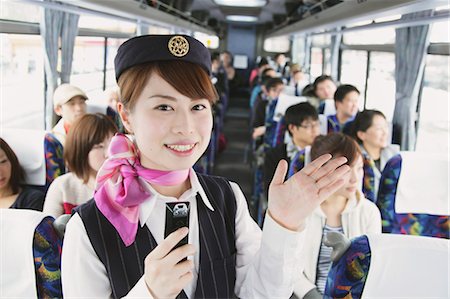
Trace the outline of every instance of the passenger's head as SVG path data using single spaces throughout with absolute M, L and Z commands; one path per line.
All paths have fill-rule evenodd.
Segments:
M 343 84 L 338 87 L 335 92 L 334 95 L 335 104 L 337 113 L 349 118 L 355 116 L 358 111 L 359 107 L 359 97 L 360 93 L 358 89 L 353 85 Z
M 64 158 L 69 169 L 72 172 L 86 184 L 90 177 L 95 177 L 98 171 L 107 157 L 107 152 L 111 139 L 117 131 L 117 127 L 108 116 L 98 113 L 96 114 L 87 114 L 83 116 L 77 121 L 73 125 L 67 136 L 66 143 L 64 149 Z
M 260 68 L 261 69 L 266 67 L 269 66 L 269 63 L 267 59 L 268 58 L 262 57 L 259 62 L 258 64 L 258 68 Z
M 344 177 L 345 181 L 344 186 L 337 191 L 334 195 L 340 195 L 348 198 L 356 193 L 355 192 L 361 188 L 363 176 L 363 161 L 360 149 L 358 145 L 354 139 L 341 133 L 332 133 L 325 136 L 318 136 L 315 140 L 311 148 L 311 160 L 313 160 L 324 154 L 331 154 L 335 158 L 343 156 L 348 159 L 346 164 L 351 167 L 350 175 Z
M 281 78 L 268 78 L 264 83 L 264 88 L 263 90 L 269 98 L 273 99 L 277 99 L 283 90 L 284 88 L 284 84 Z
M 220 58 L 222 62 L 225 67 L 232 66 L 233 59 L 233 55 L 228 51 L 224 51 L 220 54 Z
M 220 65 L 220 53 L 218 52 L 213 52 L 211 55 L 211 68 L 213 73 L 217 73 L 219 69 Z
M 295 145 L 299 146 L 303 148 L 306 146 L 311 145 L 316 137 L 320 134 L 320 124 L 318 119 L 318 115 L 316 110 L 310 103 L 304 102 L 289 107 L 286 111 L 284 117 L 287 129 Z
M 275 78 L 277 75 L 276 71 L 272 68 L 270 67 L 266 67 L 261 73 L 261 77 L 263 81 L 267 79 L 268 78 Z
M 9 145 L 0 137 L 0 191 L 4 194 L 9 191 L 12 191 L 12 194 L 16 194 L 20 191 L 20 187 L 24 180 L 24 176 L 25 174 L 23 169 L 19 163 L 18 159 L 16 155 Z
M 53 95 L 53 99 L 54 109 L 55 113 L 63 118 L 64 122 L 70 125 L 86 113 L 86 103 L 87 97 L 85 93 L 79 88 L 69 84 L 62 84 L 56 88 Z
M 284 53 L 277 53 L 274 57 L 274 62 L 275 60 L 276 64 L 280 65 L 284 65 L 286 62 L 286 57 Z
M 108 105 L 110 107 L 116 111 L 117 109 L 117 103 L 119 102 L 120 98 L 120 92 L 118 87 L 114 87 L 116 88 L 112 88 L 105 90 L 104 95 L 105 93 L 105 98 Z
M 364 147 L 368 147 L 381 149 L 387 146 L 388 142 L 388 123 L 383 113 L 377 110 L 365 110 L 358 113 L 355 118 L 353 123 L 352 130 L 352 135 L 359 143 L 363 144 Z
M 313 84 L 316 97 L 322 100 L 328 99 L 332 99 L 336 90 L 336 85 L 333 80 L 331 76 L 326 75 L 322 75 L 318 77 L 315 80 Z
M 213 124 L 212 107 L 218 97 L 216 90 L 210 79 L 210 53 L 202 43 L 189 36 L 169 35 L 153 35 L 151 36 L 142 36 L 128 40 L 120 47 L 115 61 L 116 67 L 116 76 L 121 92 L 121 101 L 118 105 L 118 112 L 127 131 L 133 134 L 139 151 L 142 165 L 148 168 L 163 170 L 189 169 L 200 157 L 206 149 L 209 143 Z M 143 53 L 147 54 L 135 58 L 134 53 Z M 177 40 L 177 45 L 170 44 L 173 39 Z

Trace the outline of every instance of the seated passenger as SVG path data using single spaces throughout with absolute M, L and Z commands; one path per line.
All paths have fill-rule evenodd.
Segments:
M 268 60 L 264 57 L 262 57 L 258 63 L 257 67 L 252 70 L 249 77 L 249 85 L 251 89 L 259 83 L 257 82 L 260 82 L 262 75 L 262 73 L 265 69 L 270 67 Z
M 107 150 L 112 137 L 117 132 L 117 128 L 107 115 L 99 114 L 87 114 L 80 118 L 73 126 L 67 137 L 66 146 L 64 152 L 66 164 L 71 172 L 65 174 L 56 178 L 50 186 L 46 196 L 44 207 L 44 212 L 54 216 L 55 218 L 63 214 L 71 214 L 73 208 L 87 201 L 93 197 L 95 186 L 95 181 L 97 173 L 107 156 Z
M 273 101 L 277 99 L 283 90 L 284 86 L 282 79 L 278 78 L 269 78 L 264 84 L 263 92 L 260 98 L 255 102 L 253 124 L 252 122 L 253 132 L 252 136 L 254 140 L 265 134 L 266 130 L 265 124 L 266 120 L 266 112 L 268 104 Z
M 269 185 L 279 161 L 283 159 L 287 161 L 289 164 L 297 152 L 312 144 L 314 140 L 319 134 L 319 130 L 320 126 L 316 109 L 309 103 L 304 102 L 292 106 L 287 109 L 284 118 L 288 132 L 290 137 L 287 143 L 282 143 L 276 147 L 266 151 L 264 162 L 264 176 L 265 190 L 267 193 Z
M 54 110 L 57 115 L 61 116 L 61 118 L 51 131 L 62 145 L 65 146 L 65 142 L 66 136 L 74 122 L 86 113 L 86 100 L 88 99 L 85 93 L 79 88 L 69 84 L 61 84 L 55 91 L 53 97 Z
M 325 153 L 329 153 L 335 158 L 342 156 L 347 158 L 347 163 L 351 168 L 350 174 L 344 177 L 345 185 L 325 200 L 309 217 L 306 222 L 306 242 L 302 252 L 303 270 L 298 276 L 294 289 L 294 293 L 299 299 L 309 295 L 311 298 L 322 297 L 328 273 L 331 266 L 330 256 L 332 248 L 324 245 L 323 240 L 327 233 L 331 231 L 342 232 L 346 237 L 351 238 L 370 233 L 381 233 L 381 215 L 375 204 L 365 198 L 360 191 L 363 177 L 363 159 L 358 145 L 352 138 L 341 133 L 333 133 L 326 136 L 320 136 L 315 139 L 311 149 L 311 159 L 315 159 Z
M 399 146 L 394 144 L 389 144 L 388 137 L 389 136 L 388 123 L 383 113 L 376 110 L 365 110 L 356 114 L 351 130 L 351 136 L 357 140 L 359 144 L 365 160 L 365 165 L 364 169 L 365 175 L 363 190 L 366 197 L 372 201 L 376 201 L 381 174 L 388 160 L 398 153 L 400 150 Z
M 317 77 L 314 82 L 313 84 L 314 88 L 314 93 L 317 98 L 319 101 L 317 107 L 318 107 L 318 111 L 319 115 L 324 113 L 325 105 L 325 100 L 329 99 L 333 99 L 334 94 L 337 88 L 335 83 L 331 76 L 326 75 L 322 75 L 318 77 Z M 314 103 L 310 103 L 314 106 L 316 106 L 316 104 Z
M 359 107 L 359 97 L 360 93 L 358 89 L 351 85 L 345 84 L 338 87 L 334 95 L 335 104 L 336 108 L 336 114 L 328 116 L 327 120 L 328 124 L 328 133 L 335 132 L 341 132 L 349 134 L 351 125 L 355 116 L 358 111 Z
M 304 75 L 302 68 L 297 64 L 293 64 L 290 70 L 290 79 L 289 84 L 290 86 L 294 86 L 295 90 L 294 95 L 297 96 L 302 96 L 302 92 L 304 88 L 305 87 L 306 87 L 308 83 L 305 79 L 305 73 Z
M 252 110 L 255 105 L 258 100 L 259 102 L 258 98 L 260 98 L 263 92 L 263 88 L 264 82 L 265 82 L 270 78 L 274 78 L 276 77 L 276 73 L 273 68 L 267 67 L 262 72 L 260 77 L 256 79 L 257 81 L 254 86 L 250 97 L 250 107 Z
M 274 65 L 275 70 L 282 79 L 287 83 L 289 82 L 290 76 L 290 68 L 285 55 L 284 53 L 277 53 L 274 57 L 275 67 Z
M 9 208 L 18 209 L 29 209 L 42 211 L 45 195 L 41 192 L 24 186 L 25 173 L 22 167 L 19 163 L 17 156 L 8 144 L 0 137 L 0 208 L 5 209 Z
M 105 90 L 104 94 L 107 105 L 112 109 L 117 112 L 117 103 L 119 102 L 120 98 L 120 92 L 118 87 L 114 87 L 116 88 L 112 88 Z
M 213 81 L 213 83 L 220 97 L 224 95 L 228 96 L 229 92 L 228 85 L 228 80 L 226 72 L 223 66 L 221 65 L 220 60 L 220 53 L 216 52 L 214 52 L 211 56 L 211 69 Z

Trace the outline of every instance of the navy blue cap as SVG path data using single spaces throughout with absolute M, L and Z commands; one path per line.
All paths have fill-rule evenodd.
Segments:
M 210 76 L 211 72 L 211 59 L 209 51 L 201 42 L 194 38 L 186 35 L 144 35 L 132 38 L 126 41 L 119 47 L 115 60 L 115 74 L 117 80 L 124 71 L 134 66 L 150 62 L 159 61 L 186 61 L 200 65 Z

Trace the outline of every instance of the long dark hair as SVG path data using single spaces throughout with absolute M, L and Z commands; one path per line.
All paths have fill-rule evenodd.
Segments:
M 11 164 L 11 175 L 10 179 L 8 183 L 12 189 L 13 193 L 15 194 L 19 192 L 20 190 L 21 185 L 24 181 L 25 174 L 23 169 L 19 162 L 19 161 L 16 155 L 9 145 L 1 138 L 0 139 L 0 147 L 5 153 L 7 158 Z

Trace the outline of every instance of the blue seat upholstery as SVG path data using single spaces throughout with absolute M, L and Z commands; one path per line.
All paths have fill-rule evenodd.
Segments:
M 436 174 L 441 167 L 443 171 L 447 171 L 448 163 L 437 161 L 433 162 L 433 157 L 426 158 L 423 164 L 426 168 L 409 175 L 414 179 L 410 183 L 407 188 L 422 188 L 431 195 L 423 197 L 415 198 L 421 193 L 412 191 L 417 195 L 405 197 L 403 192 L 398 192 L 399 183 L 402 176 L 402 170 L 405 156 L 408 156 L 408 161 L 419 164 L 421 159 L 418 154 L 402 152 L 389 160 L 384 168 L 380 182 L 380 188 L 378 193 L 377 204 L 380 210 L 382 218 L 383 232 L 388 233 L 416 235 L 436 237 L 449 239 L 450 229 L 450 222 L 448 212 L 436 213 L 404 210 L 399 212 L 398 208 L 399 200 L 405 201 L 409 200 L 414 201 L 421 201 L 430 208 L 433 208 L 433 202 L 439 200 L 446 205 L 448 197 L 448 179 Z M 443 188 L 440 198 L 430 194 Z M 436 184 L 436 187 L 429 187 L 432 183 Z
M 450 244 L 449 240 L 428 237 L 386 234 L 375 234 L 373 235 L 363 235 L 352 240 L 349 246 L 338 259 L 334 261 L 328 275 L 325 289 L 324 298 L 429 298 L 448 298 L 449 294 L 448 284 L 449 278 L 447 267 L 449 261 L 448 250 Z

